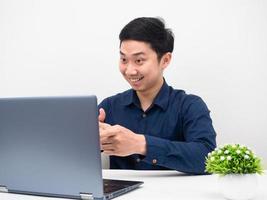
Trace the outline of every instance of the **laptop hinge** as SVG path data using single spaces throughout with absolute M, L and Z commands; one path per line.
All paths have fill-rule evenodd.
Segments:
M 80 196 L 82 200 L 94 200 L 94 198 L 92 194 L 93 193 L 80 193 Z
M 0 185 L 0 192 L 2 192 L 7 193 L 8 191 L 7 187 L 5 186 Z

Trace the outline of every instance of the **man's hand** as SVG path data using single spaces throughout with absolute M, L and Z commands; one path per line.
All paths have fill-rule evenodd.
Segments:
M 121 126 L 118 125 L 112 126 L 110 124 L 104 123 L 106 115 L 104 108 L 100 108 L 99 111 L 99 117 L 98 115 L 99 123 L 100 140 L 101 150 L 108 155 L 125 156 L 133 154 L 138 154 L 145 155 L 146 153 L 146 144 L 145 137 L 142 135 L 136 134 L 130 130 Z
M 104 123 L 106 115 L 105 110 L 102 108 L 99 109 L 99 114 L 98 118 L 99 122 L 99 132 L 101 137 L 101 132 L 105 129 L 111 126 L 112 125 L 110 125 L 106 123 Z M 101 143 L 100 144 L 101 152 L 103 151 Z
M 119 125 L 112 126 L 105 124 L 100 129 L 100 138 L 101 148 L 106 154 L 110 155 L 123 156 L 127 156 L 133 154 L 138 154 L 145 155 L 146 153 L 146 143 L 144 135 L 137 134 L 126 128 Z
M 104 123 L 106 116 L 105 110 L 102 108 L 99 109 L 99 114 L 98 118 L 99 122 L 99 131 L 101 134 L 101 131 L 110 126 L 109 124 L 105 123 Z
M 99 122 L 104 122 L 105 118 L 106 118 L 106 114 L 104 109 L 102 108 L 99 109 L 99 114 L 98 118 Z

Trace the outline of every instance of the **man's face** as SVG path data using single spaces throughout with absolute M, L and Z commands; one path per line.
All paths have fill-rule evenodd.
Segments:
M 121 43 L 120 50 L 120 64 L 119 62 L 120 71 L 124 77 L 135 91 L 140 92 L 144 92 L 144 93 L 148 92 L 153 91 L 153 89 L 161 86 L 163 82 L 163 70 L 167 66 L 163 64 L 162 59 L 159 62 L 156 52 L 152 49 L 149 43 L 132 40 L 126 40 Z

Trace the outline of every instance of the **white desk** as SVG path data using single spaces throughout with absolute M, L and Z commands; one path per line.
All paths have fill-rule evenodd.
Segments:
M 119 200 L 145 200 L 149 199 L 158 200 L 167 200 L 171 199 L 188 200 L 222 200 L 224 199 L 218 192 L 217 182 L 216 181 L 217 177 L 213 175 L 203 176 L 192 176 L 181 174 L 175 171 L 144 171 L 122 170 L 103 170 L 103 174 L 104 178 L 118 179 L 133 180 L 137 180 L 144 181 L 144 185 L 136 190 L 114 199 Z M 0 200 L 62 200 L 64 199 L 21 195 L 10 194 L 0 193 Z M 265 171 L 265 175 L 259 177 L 259 189 L 258 194 L 255 200 L 267 200 L 267 171 Z

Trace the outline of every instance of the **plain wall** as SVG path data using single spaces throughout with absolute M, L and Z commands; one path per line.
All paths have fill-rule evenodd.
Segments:
M 172 1 L 146 0 L 126 1 L 121 0 L 111 1 L 67 0 L 0 0 L 0 97 L 13 96 L 36 96 L 97 94 L 99 102 L 104 98 L 130 88 L 118 71 L 119 49 L 118 35 L 124 25 L 134 18 L 144 16 L 159 16 L 165 19 L 167 27 L 171 27 L 175 35 L 175 47 L 171 64 L 166 70 L 164 75 L 168 83 L 174 87 L 201 96 L 205 101 L 210 109 L 216 131 L 218 144 L 231 143 L 240 143 L 250 146 L 266 163 L 267 157 L 266 139 L 267 135 L 267 87 L 267 2 L 263 0 L 178 0 Z

